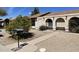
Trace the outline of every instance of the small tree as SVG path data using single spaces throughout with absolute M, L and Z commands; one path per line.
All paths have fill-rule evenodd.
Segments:
M 5 25 L 6 30 L 10 32 L 10 31 L 15 29 L 16 27 L 16 21 L 11 21 L 6 27 Z
M 28 32 L 31 26 L 31 22 L 30 17 L 29 19 L 26 15 L 26 17 L 23 17 L 21 21 L 21 26 L 24 30 Z
M 0 9 L 0 16 L 4 16 L 8 14 L 7 13 L 4 9 Z
M 23 18 L 20 14 L 20 16 L 16 17 L 16 19 L 10 22 L 8 26 L 6 26 L 6 30 L 10 31 L 16 29 L 20 28 L 26 30 L 24 31 L 29 31 L 29 30 L 31 26 L 31 22 L 30 18 L 26 17 L 28 16 L 24 17 Z
M 0 16 L 6 16 L 7 14 L 6 10 L 2 9 L 0 9 Z M 3 25 L 2 24 L 2 26 L 3 26 Z
M 30 28 L 31 24 L 31 22 L 30 18 L 26 17 L 28 16 L 24 17 L 23 18 L 20 14 L 20 16 L 16 17 L 16 19 L 10 22 L 9 25 L 6 26 L 6 30 L 8 30 L 10 32 L 13 30 L 20 28 L 23 29 L 28 32 Z M 15 36 L 15 37 L 18 41 L 18 49 L 20 47 L 19 44 L 20 36 L 18 36 L 21 34 L 19 33 L 16 34 L 20 34 L 18 35 L 14 34 L 11 34 Z

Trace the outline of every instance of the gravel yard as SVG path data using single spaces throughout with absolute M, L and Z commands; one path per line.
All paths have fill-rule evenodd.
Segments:
M 5 45 L 7 45 L 12 44 L 17 42 L 17 40 L 10 38 L 9 37 L 10 35 L 9 34 L 5 32 L 6 31 L 2 29 L 3 31 L 3 35 L 5 36 L 1 37 L 0 38 L 0 44 Z M 50 31 L 40 31 L 33 29 L 29 31 L 35 34 L 34 35 L 34 36 L 30 38 L 26 39 L 23 39 L 19 41 L 21 42 L 26 42 L 34 39 L 47 34 L 48 33 L 52 32 Z

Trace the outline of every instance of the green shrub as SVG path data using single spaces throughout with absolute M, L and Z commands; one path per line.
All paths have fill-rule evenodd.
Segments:
M 47 30 L 47 26 L 41 25 L 43 26 L 40 26 L 39 30 L 44 31 L 42 30 Z

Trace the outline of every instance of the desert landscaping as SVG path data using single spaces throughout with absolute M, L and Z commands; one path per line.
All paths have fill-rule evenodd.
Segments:
M 59 12 L 52 12 L 54 11 L 48 12 L 48 11 L 44 13 L 41 13 L 42 11 L 40 13 L 40 9 L 42 9 L 42 7 L 38 8 L 39 7 L 30 8 L 32 7 L 27 8 L 27 7 L 22 8 L 18 7 L 12 8 L 14 7 L 8 7 L 0 9 L 0 16 L 4 18 L 0 19 L 0 52 L 79 52 L 79 10 L 70 10 Z M 26 16 L 24 12 L 26 12 L 27 9 L 32 12 L 28 15 L 27 16 L 28 12 L 27 11 Z M 25 10 L 22 13 L 21 15 L 17 10 L 23 10 L 21 9 Z M 9 10 L 10 9 L 12 13 L 10 13 L 6 10 Z M 51 6 L 51 11 L 53 9 Z M 10 15 L 13 16 L 14 17 L 9 17 L 11 16 Z M 15 15 L 16 14 L 18 13 L 18 15 Z M 48 8 L 49 9 L 50 11 L 50 8 Z M 13 11 L 14 9 L 15 11 Z M 15 12 L 15 14 L 13 13 Z M 11 14 L 9 15 L 7 14 Z M 31 10 L 32 9 L 34 10 Z
M 39 31 L 39 30 L 35 30 L 33 29 L 33 30 L 30 30 L 31 32 L 33 32 L 33 33 L 38 33 L 38 35 L 35 34 L 35 36 L 32 38 L 25 39 L 23 41 L 20 41 L 20 45 L 21 43 L 28 43 L 29 44 L 23 47 L 22 49 L 19 50 L 17 52 L 40 52 L 40 50 L 41 48 L 45 48 L 46 49 L 45 52 L 78 52 L 79 51 L 79 47 L 78 46 L 79 46 L 79 42 L 78 43 L 79 39 L 78 38 L 79 38 L 79 34 L 78 33 L 65 32 L 65 31 L 57 30 L 57 31 L 47 30 L 47 31 Z M 9 52 L 9 51 L 14 52 L 10 49 L 15 48 L 17 46 L 17 41 L 13 39 L 11 39 L 7 37 L 8 35 L 6 36 L 6 33 L 4 37 L 0 39 L 0 45 L 2 45 L 0 46 L 1 47 L 1 49 L 3 49 L 3 51 Z M 6 37 L 6 39 L 4 39 Z M 1 46 L 3 46 L 2 48 Z M 0 50 L 1 52 L 2 50 Z M 4 33 L 5 33 L 5 32 Z

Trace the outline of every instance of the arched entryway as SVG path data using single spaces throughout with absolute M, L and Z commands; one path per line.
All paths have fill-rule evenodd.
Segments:
M 76 32 L 76 29 L 79 25 L 79 18 L 77 17 L 72 17 L 69 21 L 69 31 L 72 32 Z
M 58 18 L 56 21 L 56 30 L 65 30 L 65 20 L 62 18 Z
M 47 19 L 46 22 L 46 26 L 50 29 L 52 29 L 53 25 L 53 23 L 51 19 Z

